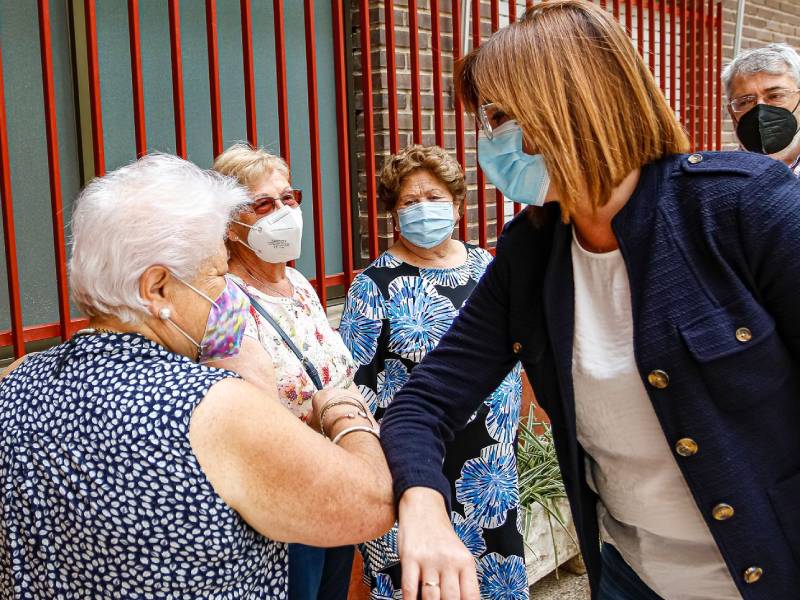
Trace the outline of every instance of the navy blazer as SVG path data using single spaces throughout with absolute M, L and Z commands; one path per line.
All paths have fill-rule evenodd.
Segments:
M 800 257 L 800 184 L 782 163 L 750 153 L 707 153 L 667 157 L 643 168 L 635 193 L 611 223 L 628 270 L 632 302 L 635 356 L 640 375 L 675 458 L 744 599 L 761 600 L 800 598 Z M 508 224 L 499 242 L 496 257 L 440 344 L 415 368 L 407 385 L 398 393 L 382 420 L 382 441 L 394 479 L 396 499 L 411 486 L 433 487 L 449 499 L 449 486 L 441 471 L 444 446 L 519 359 L 523 364 L 539 402 L 551 419 L 556 448 L 592 589 L 596 591 L 601 569 L 595 495 L 586 483 L 584 452 L 578 441 L 571 371 L 574 313 L 570 225 L 562 223 L 557 205 L 528 209 Z M 732 517 L 718 521 L 714 508 L 724 502 L 735 509 Z

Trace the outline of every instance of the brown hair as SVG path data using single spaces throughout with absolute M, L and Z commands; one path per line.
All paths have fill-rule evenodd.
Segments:
M 290 176 L 288 165 L 281 157 L 271 154 L 262 148 L 256 148 L 245 142 L 240 142 L 231 146 L 216 158 L 213 165 L 214 170 L 226 176 L 233 177 L 242 185 L 250 188 L 259 179 L 270 174 L 275 171 L 281 172 L 288 180 Z
M 550 0 L 528 10 L 522 19 L 498 31 L 484 44 L 463 58 L 456 67 L 456 86 L 469 111 L 475 113 L 482 103 L 493 102 L 520 124 L 529 151 L 543 156 L 552 181 L 561 193 L 562 214 L 566 221 L 575 208 L 578 198 L 587 197 L 595 207 L 604 206 L 612 192 L 630 172 L 665 155 L 688 151 L 688 141 L 653 77 L 623 29 L 607 12 L 584 0 Z
M 461 206 L 466 194 L 466 188 L 463 171 L 459 163 L 440 147 L 436 146 L 411 145 L 386 159 L 379 176 L 378 189 L 378 196 L 389 211 L 393 210 L 397 202 L 401 186 L 406 176 L 419 169 L 423 169 L 429 172 L 445 186 L 453 197 L 454 204 Z

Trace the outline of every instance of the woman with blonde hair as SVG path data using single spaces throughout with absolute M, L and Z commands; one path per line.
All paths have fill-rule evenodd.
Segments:
M 800 588 L 800 337 L 797 307 L 800 303 L 800 186 L 783 163 L 747 153 L 685 153 L 689 145 L 653 78 L 619 24 L 604 10 L 583 0 L 551 0 L 530 9 L 522 20 L 501 30 L 460 63 L 456 79 L 461 97 L 480 122 L 479 160 L 489 179 L 511 199 L 533 204 L 505 228 L 493 262 L 447 334 L 412 374 L 382 419 L 382 441 L 392 473 L 399 510 L 399 548 L 405 597 L 477 598 L 476 567 L 448 520 L 449 486 L 441 470 L 443 448 L 517 359 L 522 361 L 538 399 L 551 417 L 555 444 L 595 599 L 768 599 L 793 597 Z M 504 587 L 503 575 L 478 566 L 477 577 Z
M 302 192 L 291 186 L 288 165 L 282 158 L 244 143 L 236 143 L 216 158 L 213 170 L 235 179 L 249 191 L 249 203 L 231 220 L 226 241 L 229 259 L 230 276 L 250 299 L 250 309 L 245 321 L 245 336 L 258 342 L 271 358 L 280 402 L 302 421 L 309 422 L 313 415 L 311 400 L 319 389 L 351 388 L 356 366 L 341 338 L 330 326 L 325 312 L 314 289 L 304 275 L 287 264 L 300 257 L 303 225 Z M 352 546 L 327 549 L 292 543 L 289 548 L 289 600 L 346 600 L 354 551 Z M 353 386 L 350 392 L 352 407 L 360 413 L 368 412 L 366 405 Z M 238 358 L 220 362 L 219 366 L 233 368 Z

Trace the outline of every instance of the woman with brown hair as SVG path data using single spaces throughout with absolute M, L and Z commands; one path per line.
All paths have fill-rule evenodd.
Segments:
M 475 563 L 454 534 L 448 518 L 449 487 L 441 469 L 443 447 L 515 362 L 520 359 L 553 426 L 554 440 L 595 599 L 768 599 L 793 597 L 800 588 L 800 322 L 796 319 L 800 296 L 800 186 L 785 165 L 751 153 L 684 153 L 689 145 L 654 80 L 620 25 L 604 10 L 583 0 L 551 0 L 528 11 L 522 20 L 503 29 L 461 62 L 456 79 L 461 96 L 480 122 L 479 160 L 489 179 L 511 199 L 534 204 L 507 226 L 492 264 L 436 349 L 417 367 L 384 416 L 381 430 L 399 509 L 399 545 L 405 597 L 477 598 Z
M 459 163 L 439 146 L 412 145 L 387 158 L 379 177 L 378 194 L 394 220 L 399 234 L 395 243 L 354 279 L 350 286 L 339 331 L 359 366 L 354 379 L 377 419 L 381 418 L 397 393 L 422 359 L 438 344 L 492 260 L 490 252 L 451 237 L 463 210 L 466 188 L 463 171 Z M 460 540 L 486 572 L 503 571 L 514 584 L 499 589 L 488 583 L 481 588 L 485 600 L 507 599 L 509 586 L 516 596 L 527 597 L 527 588 L 515 452 L 522 391 L 520 367 L 517 363 L 475 411 L 468 425 L 447 443 L 442 467 L 449 481 L 449 493 L 454 500 L 449 518 Z M 391 598 L 400 587 L 396 528 L 382 537 L 362 545 L 365 578 L 369 579 L 372 599 Z M 495 480 L 491 490 L 482 484 L 487 476 Z

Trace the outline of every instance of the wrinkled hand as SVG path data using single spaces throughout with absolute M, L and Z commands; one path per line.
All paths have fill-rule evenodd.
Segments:
M 407 490 L 401 498 L 399 505 L 399 526 L 398 543 L 402 572 L 402 584 L 403 598 L 416 599 L 419 591 L 423 600 L 479 600 L 479 589 L 474 558 L 456 535 L 446 511 L 444 500 L 439 492 L 429 488 L 415 487 Z M 437 585 L 424 585 L 424 582 L 432 583 Z

